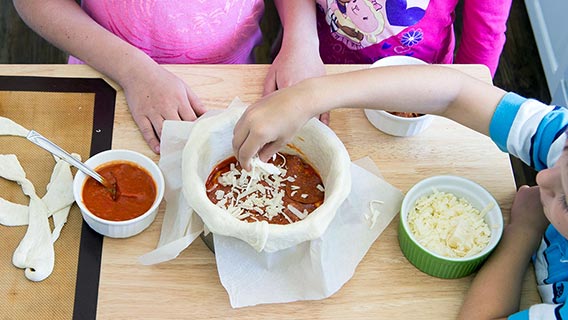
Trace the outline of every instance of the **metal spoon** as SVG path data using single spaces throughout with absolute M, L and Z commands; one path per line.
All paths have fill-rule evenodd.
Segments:
M 111 194 L 113 200 L 116 200 L 117 188 L 115 179 L 105 179 L 99 174 L 95 171 L 87 166 L 82 162 L 78 160 L 72 156 L 67 152 L 57 145 L 34 130 L 30 130 L 26 138 L 30 141 L 74 166 L 81 171 L 86 174 L 90 176 L 103 185 Z

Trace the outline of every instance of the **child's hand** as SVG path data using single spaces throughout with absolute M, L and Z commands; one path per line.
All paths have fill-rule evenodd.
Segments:
M 511 217 L 509 225 L 510 227 L 519 228 L 533 237 L 540 239 L 549 222 L 544 213 L 540 198 L 540 190 L 538 186 L 530 187 L 525 185 L 520 187 L 515 197 L 511 210 Z
M 263 97 L 279 89 L 286 88 L 308 78 L 322 76 L 326 74 L 325 67 L 319 55 L 318 47 L 314 48 L 306 45 L 290 45 L 286 46 L 283 44 L 282 48 L 273 62 L 270 67 L 264 83 Z M 328 112 L 319 115 L 319 119 L 328 126 L 330 118 Z
M 234 153 L 242 167 L 247 170 L 251 169 L 250 164 L 251 158 L 257 154 L 262 161 L 266 161 L 283 147 L 293 138 L 295 134 L 310 118 L 314 116 L 309 108 L 304 107 L 306 100 L 306 92 L 297 86 L 279 90 L 263 98 L 255 104 L 249 106 L 237 123 L 234 129 L 233 146 Z
M 144 138 L 154 152 L 159 153 L 160 139 L 164 120 L 194 120 L 199 116 L 206 112 L 206 110 L 198 98 L 186 84 L 185 82 L 159 65 L 149 69 L 144 69 L 142 75 L 133 75 L 131 79 L 126 83 L 122 84 L 130 111 Z
M 511 210 L 511 218 L 496 249 L 478 272 L 474 279 L 462 305 L 458 319 L 505 319 L 510 315 L 519 311 L 523 280 L 532 255 L 539 245 L 548 222 L 544 214 L 540 199 L 540 187 L 521 186 L 516 195 Z

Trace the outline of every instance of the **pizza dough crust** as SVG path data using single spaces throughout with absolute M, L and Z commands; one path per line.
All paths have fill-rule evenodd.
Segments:
M 206 197 L 205 182 L 212 168 L 221 161 L 232 155 L 233 128 L 246 108 L 241 102 L 238 107 L 234 101 L 229 108 L 217 115 L 201 119 L 194 124 L 182 154 L 182 169 L 183 193 L 189 205 L 195 210 L 212 233 L 235 237 L 246 242 L 258 251 L 274 252 L 294 246 L 302 242 L 316 239 L 321 237 L 335 216 L 337 210 L 350 193 L 351 183 L 349 156 L 343 144 L 331 129 L 315 119 L 308 121 L 291 143 L 293 147 L 286 148 L 283 152 L 299 155 L 316 169 L 322 178 L 326 192 L 323 204 L 315 210 L 304 220 L 289 225 L 279 225 L 262 222 L 249 223 L 233 217 L 223 209 L 216 206 Z

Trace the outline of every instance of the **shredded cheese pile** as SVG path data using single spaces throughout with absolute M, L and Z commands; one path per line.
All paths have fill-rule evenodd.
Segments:
M 241 220 L 249 218 L 259 221 L 251 212 L 253 211 L 266 218 L 270 221 L 276 216 L 281 215 L 290 223 L 294 222 L 286 213 L 285 209 L 292 213 L 302 220 L 310 213 L 306 210 L 301 211 L 290 204 L 284 207 L 284 200 L 286 183 L 294 183 L 297 177 L 291 176 L 287 176 L 285 157 L 279 154 L 285 161 L 279 166 L 277 166 L 252 159 L 252 170 L 249 172 L 243 169 L 238 170 L 234 163 L 230 163 L 230 170 L 222 174 L 218 179 L 218 183 L 224 187 L 231 186 L 231 191 L 226 193 L 222 190 L 215 191 L 215 197 L 218 202 L 215 205 L 226 210 L 233 216 Z M 300 187 L 295 185 L 291 185 L 291 189 L 293 193 L 301 192 Z M 318 189 L 323 190 L 323 186 L 318 185 Z M 212 191 L 218 186 L 214 185 Z
M 486 208 L 481 212 L 472 206 L 468 201 L 463 198 L 458 199 L 454 194 L 442 192 L 434 192 L 433 194 L 419 198 L 408 214 L 408 223 L 413 234 L 420 244 L 432 251 L 443 256 L 454 258 L 466 257 L 474 255 L 480 252 L 488 245 L 491 235 L 490 229 L 484 219 L 485 214 L 491 208 Z

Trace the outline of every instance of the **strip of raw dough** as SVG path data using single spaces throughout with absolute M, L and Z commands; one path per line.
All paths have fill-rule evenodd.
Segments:
M 11 226 L 14 225 L 20 225 L 24 220 L 27 225 L 28 217 L 28 206 L 13 203 L 0 198 L 0 224 Z M 12 155 L 0 155 L 0 177 L 17 182 L 21 181 L 25 179 L 25 173 L 23 169 L 20 165 L 15 155 L 11 154 Z
M 12 120 L 4 117 L 0 117 L 0 135 L 8 135 L 26 137 L 29 131 L 29 130 L 18 124 Z
M 72 188 L 73 178 L 69 164 L 55 156 L 56 164 L 51 177 L 50 182 L 47 187 L 47 191 L 42 199 L 48 208 L 48 217 L 54 215 L 54 223 L 55 227 L 54 232 L 54 242 L 58 236 L 58 232 L 66 221 L 69 210 L 74 201 Z M 28 206 L 23 205 L 10 202 L 4 199 L 0 198 L 0 224 L 7 226 L 18 226 L 27 225 L 29 220 L 29 215 Z M 80 155 L 74 154 L 72 155 L 80 160 Z
M 54 228 L 52 232 L 52 241 L 55 242 L 59 236 L 64 224 L 67 222 L 67 218 L 71 207 L 74 201 L 73 190 L 73 177 L 70 166 L 67 162 L 54 156 L 56 163 L 50 182 L 47 187 L 47 193 L 42 199 L 53 216 Z M 77 154 L 71 154 L 80 161 L 81 157 Z
M 36 195 L 34 185 L 25 177 L 25 173 L 15 155 L 0 155 L 0 176 L 16 182 L 21 185 L 24 193 L 30 197 L 29 214 L 29 222 L 27 231 L 14 253 L 12 260 L 13 264 L 19 268 L 25 268 L 25 274 L 27 278 L 33 281 L 41 281 L 52 273 L 54 265 L 54 251 L 48 219 L 48 209 L 42 200 Z
M 16 226 L 27 225 L 29 220 L 29 208 L 28 206 L 15 203 L 6 200 L 0 197 L 0 224 L 6 226 Z
M 6 155 L 0 155 L 0 177 L 16 182 L 20 184 L 20 181 L 26 180 L 24 171 L 19 162 L 14 154 L 10 154 Z
M 28 223 L 28 206 L 23 205 L 10 202 L 0 198 L 0 224 L 7 226 L 16 226 L 23 225 Z M 10 119 L 4 117 L 0 117 L 0 135 L 9 135 L 26 137 L 29 131 L 20 125 Z M 1 172 L 4 172 L 10 168 L 0 167 L 0 176 L 4 177 Z M 11 179 L 7 177 L 5 178 L 14 181 L 16 181 L 18 177 L 11 175 Z M 25 178 L 25 175 L 22 168 L 22 172 L 18 172 L 18 174 L 23 174 Z M 6 173 L 7 176 L 10 173 Z
M 15 266 L 19 268 L 25 269 L 25 275 L 29 280 L 36 281 L 41 281 L 48 277 L 52 272 L 54 267 L 54 250 L 51 232 L 47 216 L 47 207 L 35 193 L 30 195 L 30 200 L 29 213 L 30 217 L 27 231 L 14 253 L 12 261 Z

